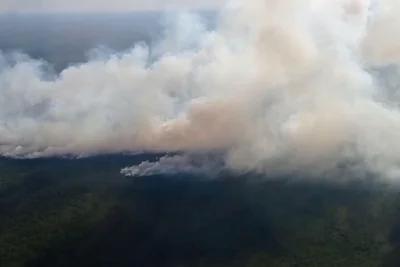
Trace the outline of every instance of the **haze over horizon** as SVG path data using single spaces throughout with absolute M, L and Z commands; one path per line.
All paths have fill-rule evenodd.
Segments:
M 75 13 L 118 12 L 152 11 L 161 10 L 174 10 L 197 9 L 215 9 L 220 7 L 227 1 L 223 0 L 205 0 L 200 2 L 196 1 L 176 0 L 164 0 L 142 1 L 135 0 L 131 1 L 125 0 L 116 0 L 111 2 L 104 0 L 90 0 L 86 1 L 72 0 L 68 1 L 50 0 L 6 0 L 0 2 L 0 13 L 37 13 L 46 13 L 71 12 Z

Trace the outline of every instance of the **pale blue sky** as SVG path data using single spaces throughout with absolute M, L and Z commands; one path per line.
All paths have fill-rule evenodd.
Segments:
M 116 12 L 134 10 L 174 9 L 199 8 L 214 8 L 220 6 L 227 1 L 223 0 L 0 0 L 0 12 L 4 12 L 17 11 L 21 12 L 34 11 L 42 12 L 61 11 L 83 12 L 92 11 L 111 11 Z

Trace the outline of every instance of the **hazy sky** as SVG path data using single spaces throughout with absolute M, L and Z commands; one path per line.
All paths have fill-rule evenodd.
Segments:
M 166 9 L 204 8 L 217 7 L 227 1 L 223 0 L 200 0 L 202 1 L 194 0 L 0 0 L 0 12 L 18 11 L 19 12 L 36 11 L 40 12 L 63 11 L 76 11 L 80 12 L 93 11 L 126 11 L 133 10 Z

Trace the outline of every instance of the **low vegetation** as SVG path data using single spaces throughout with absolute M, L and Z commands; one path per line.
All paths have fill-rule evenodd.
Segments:
M 143 178 L 127 178 L 119 174 L 120 168 L 140 159 L 129 157 L 102 157 L 80 160 L 59 160 L 53 159 L 29 161 L 0 160 L 0 265 L 7 267 L 38 266 L 161 266 L 192 267 L 198 266 L 283 267 L 287 266 L 310 267 L 338 266 L 351 267 L 399 266 L 398 245 L 400 238 L 400 195 L 390 186 L 360 182 L 341 186 L 324 183 L 295 183 L 288 179 L 260 179 L 253 177 L 220 177 L 213 180 L 182 176 L 154 176 Z

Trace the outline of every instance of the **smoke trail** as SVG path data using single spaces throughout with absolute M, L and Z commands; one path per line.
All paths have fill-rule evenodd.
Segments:
M 132 151 L 175 151 L 192 152 L 223 151 L 225 166 L 234 171 L 255 171 L 265 173 L 307 172 L 311 174 L 326 173 L 350 162 L 360 170 L 368 170 L 393 178 L 399 177 L 400 149 L 398 139 L 400 127 L 400 111 L 398 105 L 399 63 L 400 53 L 398 36 L 400 7 L 395 0 L 382 0 L 377 4 L 373 16 L 367 17 L 371 1 L 355 0 L 258 0 L 231 2 L 223 11 L 216 31 L 208 31 L 195 16 L 183 15 L 173 29 L 169 28 L 165 40 L 152 49 L 141 44 L 137 45 L 128 53 L 100 58 L 65 69 L 57 76 L 49 76 L 43 69 L 47 64 L 18 56 L 3 55 L 0 61 L 0 155 L 15 157 L 36 157 L 71 154 L 76 155 Z
M 213 155 L 177 155 L 173 156 L 166 156 L 159 158 L 156 162 L 145 161 L 137 165 L 135 165 L 130 167 L 122 168 L 121 173 L 127 176 L 145 176 L 161 174 L 168 174 L 172 175 L 177 174 L 201 175 L 203 177 L 205 176 L 214 177 L 223 171 L 224 171 L 223 162 L 221 162 L 221 158 Z

